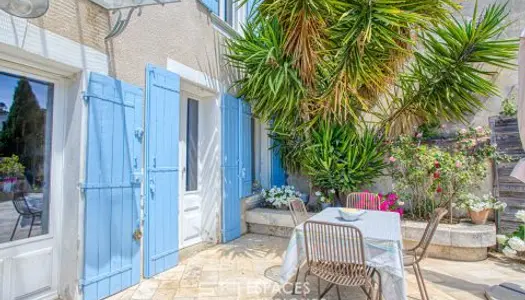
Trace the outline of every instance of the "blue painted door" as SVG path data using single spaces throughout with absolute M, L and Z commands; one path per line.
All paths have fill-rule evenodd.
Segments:
M 253 152 L 252 143 L 252 119 L 251 108 L 249 104 L 245 101 L 241 101 L 240 120 L 240 135 L 241 140 L 239 144 L 240 146 L 240 173 L 241 197 L 249 196 L 252 192 L 252 184 L 253 180 L 252 171 L 252 156 Z
M 241 180 L 239 175 L 240 165 L 240 129 L 241 101 L 238 99 L 228 94 L 224 94 L 222 100 L 222 157 L 223 189 L 223 205 L 222 224 L 223 242 L 227 242 L 239 237 L 241 233 L 240 220 L 241 222 L 240 184 Z
M 272 149 L 271 172 L 271 185 L 279 187 L 286 184 L 286 175 L 284 167 L 283 167 L 279 153 L 279 147 L 276 143 L 276 142 L 272 140 Z
M 146 170 L 145 187 L 145 231 L 144 250 L 145 276 L 150 277 L 171 268 L 177 264 L 179 259 L 179 147 L 180 89 L 180 76 L 155 66 L 148 65 L 146 72 L 146 153 L 145 166 Z
M 88 109 L 88 133 L 85 182 L 82 186 L 85 198 L 85 217 L 84 268 L 81 286 L 86 300 L 105 298 L 139 282 L 140 278 L 140 242 L 133 238 L 135 230 L 140 230 L 140 193 L 142 150 L 143 96 L 142 89 L 103 75 L 91 73 L 86 98 Z

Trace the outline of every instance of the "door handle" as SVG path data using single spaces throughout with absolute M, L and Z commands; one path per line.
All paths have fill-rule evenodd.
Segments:
M 150 193 L 153 194 L 155 193 L 155 183 L 153 179 L 150 179 L 149 184 Z

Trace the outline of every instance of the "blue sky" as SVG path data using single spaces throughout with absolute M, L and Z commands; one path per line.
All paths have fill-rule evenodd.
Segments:
M 14 92 L 18 82 L 19 78 L 18 76 L 7 75 L 4 73 L 0 73 L 0 102 L 4 102 L 7 106 L 9 108 L 12 104 Z M 38 81 L 31 81 L 30 79 L 30 84 L 39 104 L 41 108 L 45 108 L 48 99 L 48 90 L 51 86 Z

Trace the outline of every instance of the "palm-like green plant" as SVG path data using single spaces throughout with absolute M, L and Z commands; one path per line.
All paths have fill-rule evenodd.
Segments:
M 498 39 L 507 26 L 507 5 L 493 4 L 480 13 L 476 10 L 471 20 L 458 16 L 458 4 L 453 0 L 267 0 L 261 2 L 257 15 L 245 27 L 242 34 L 227 42 L 230 63 L 240 69 L 243 76 L 236 82 L 238 95 L 251 103 L 254 114 L 264 122 L 272 123 L 272 136 L 279 141 L 281 155 L 287 167 L 297 170 L 306 169 L 304 152 L 314 143 L 313 135 L 327 124 L 335 128 L 375 126 L 378 131 L 391 135 L 411 132 L 425 122 L 463 121 L 484 106 L 479 97 L 495 95 L 498 88 L 489 80 L 495 68 L 511 68 L 518 48 L 517 40 Z
M 336 125 L 323 121 L 317 124 L 312 130 L 310 139 L 308 143 L 308 147 L 304 149 L 301 161 L 303 172 L 311 178 L 314 185 L 325 190 L 334 189 L 339 196 L 341 192 L 354 191 L 380 175 L 385 166 L 385 157 L 387 149 L 381 136 L 373 130 L 367 129 L 360 131 L 351 126 Z
M 424 51 L 415 54 L 415 58 L 406 72 L 399 77 L 399 97 L 394 97 L 391 103 L 391 113 L 384 124 L 395 133 L 408 132 L 415 126 L 428 122 L 451 121 L 467 121 L 466 117 L 473 114 L 484 107 L 479 97 L 496 96 L 499 90 L 489 78 L 496 73 L 487 69 L 490 67 L 509 68 L 513 66 L 512 62 L 515 58 L 517 47 L 516 40 L 496 40 L 508 25 L 505 21 L 508 15 L 504 5 L 493 5 L 488 7 L 480 17 L 476 10 L 471 20 L 460 20 L 456 18 L 452 18 L 443 22 L 438 26 L 420 35 Z

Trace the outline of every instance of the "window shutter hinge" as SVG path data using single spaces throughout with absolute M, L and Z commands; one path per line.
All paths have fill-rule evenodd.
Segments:
M 86 102 L 88 102 L 90 96 L 85 92 L 82 92 L 82 99 Z

